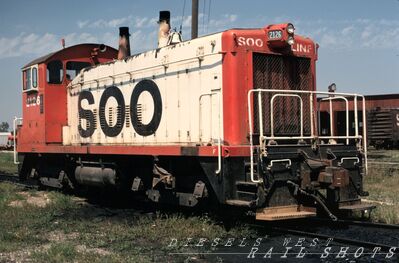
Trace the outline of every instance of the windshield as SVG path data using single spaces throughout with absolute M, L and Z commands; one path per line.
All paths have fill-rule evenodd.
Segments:
M 90 67 L 92 63 L 86 62 L 70 61 L 66 63 L 66 76 L 67 80 L 71 80 L 76 77 L 83 68 Z

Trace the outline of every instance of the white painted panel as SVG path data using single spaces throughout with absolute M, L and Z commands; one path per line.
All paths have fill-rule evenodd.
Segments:
M 64 144 L 82 144 L 80 143 L 107 145 L 180 144 L 204 144 L 217 141 L 219 134 L 223 135 L 222 126 L 222 111 L 219 116 L 221 98 L 222 78 L 222 67 L 221 40 L 221 33 L 219 33 L 194 40 L 132 56 L 126 60 L 119 61 L 103 64 L 88 70 L 75 79 L 69 87 L 70 95 L 68 99 L 68 119 L 69 133 L 63 134 L 71 138 L 64 138 Z M 162 117 L 158 128 L 155 133 L 147 136 L 141 136 L 134 130 L 129 111 L 126 115 L 122 131 L 115 137 L 106 136 L 100 127 L 99 108 L 99 103 L 105 88 L 115 85 L 120 89 L 124 97 L 125 109 L 129 110 L 132 92 L 143 78 L 154 81 L 158 87 L 162 100 Z M 85 138 L 81 137 L 78 130 L 79 121 L 78 108 L 79 93 L 83 90 L 91 91 L 95 103 L 89 106 L 86 100 L 82 100 L 82 107 L 95 113 L 96 128 L 92 136 Z M 154 109 L 153 98 L 144 91 L 139 98 L 138 102 L 141 106 L 142 121 L 144 125 L 150 120 Z M 107 124 L 115 124 L 117 117 L 117 104 L 115 99 L 111 97 L 106 105 L 105 113 Z M 80 123 L 85 127 L 86 122 L 83 118 Z

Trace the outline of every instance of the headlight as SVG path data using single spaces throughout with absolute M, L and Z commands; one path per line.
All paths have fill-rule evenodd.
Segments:
M 294 37 L 293 36 L 289 36 L 287 40 L 287 42 L 289 45 L 293 45 L 294 43 Z
M 293 34 L 295 29 L 293 25 L 294 24 L 289 23 L 286 28 L 287 32 L 287 33 L 292 34 Z
M 328 91 L 331 92 L 335 92 L 336 90 L 336 85 L 337 84 L 333 83 L 332 84 L 328 86 Z

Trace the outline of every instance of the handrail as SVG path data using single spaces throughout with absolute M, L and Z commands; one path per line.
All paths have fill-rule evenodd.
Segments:
M 274 138 L 274 99 L 277 97 L 295 97 L 299 98 L 300 102 L 300 136 L 303 137 L 303 103 L 302 99 L 299 95 L 295 94 L 276 94 L 272 96 L 270 108 L 271 129 L 271 138 Z
M 248 114 L 249 128 L 250 132 L 249 136 L 250 144 L 250 178 L 252 182 L 256 183 L 260 183 L 263 181 L 259 179 L 256 180 L 254 177 L 254 172 L 253 165 L 254 161 L 253 152 L 254 148 L 253 143 L 253 127 L 252 123 L 251 102 L 251 94 L 255 92 L 254 91 L 252 88 L 251 91 L 250 89 L 247 96 Z M 259 102 L 259 95 L 258 97 L 258 104 Z M 260 136 L 263 136 L 263 134 L 260 134 Z M 259 122 L 262 123 L 262 120 Z
M 222 101 L 222 97 L 219 92 L 218 96 L 219 94 L 218 120 L 218 170 L 215 171 L 215 172 L 218 176 L 221 172 L 222 168 L 222 158 L 221 135 L 221 125 L 222 127 L 221 118 Z
M 366 113 L 365 111 L 366 107 L 365 98 L 364 96 L 360 96 L 362 97 L 362 110 L 363 128 L 363 144 L 365 160 L 365 164 L 366 176 L 368 172 L 368 168 L 367 151 L 367 138 L 366 121 Z
M 346 98 L 342 96 L 335 96 L 333 97 L 329 97 L 320 99 L 319 103 L 319 105 L 321 101 L 324 101 L 329 100 L 330 112 L 330 135 L 333 136 L 333 119 L 332 100 L 336 100 L 341 99 L 345 101 L 346 107 L 346 136 L 349 136 L 349 104 L 347 98 Z M 346 143 L 349 144 L 349 139 L 348 140 L 347 138 Z M 357 126 L 356 124 L 355 126 Z
M 211 98 L 210 105 L 210 116 L 212 116 L 212 96 L 218 93 L 204 93 L 199 96 L 199 139 L 201 142 L 201 137 L 202 119 L 202 104 L 201 102 L 203 97 L 208 96 Z M 212 127 L 212 118 L 210 118 L 210 127 Z M 212 129 L 211 130 L 212 132 Z
M 213 117 L 212 110 L 212 96 L 215 95 L 219 95 L 219 99 L 218 120 L 218 169 L 214 172 L 219 175 L 222 169 L 222 162 L 221 137 L 221 101 L 220 97 L 221 97 L 219 93 L 214 92 L 212 93 L 205 93 L 200 95 L 199 100 L 199 138 L 201 139 L 202 114 L 201 101 L 203 97 L 208 96 L 211 98 L 210 105 L 211 116 L 210 121 L 211 125 L 209 126 L 212 127 L 212 115 Z M 211 137 L 212 135 L 212 128 L 211 130 Z
M 356 144 L 360 150 L 363 150 L 366 175 L 368 171 L 367 152 L 367 138 L 366 119 L 365 96 L 358 94 L 352 94 L 348 93 L 315 91 L 291 90 L 263 89 L 249 89 L 247 96 L 248 109 L 249 131 L 250 150 L 251 172 L 251 181 L 255 183 L 261 182 L 261 179 L 255 179 L 253 170 L 254 156 L 253 157 L 254 150 L 253 137 L 254 133 L 253 128 L 253 121 L 259 121 L 259 145 L 262 152 L 266 152 L 266 140 L 285 140 L 296 139 L 300 140 L 309 139 L 326 139 L 330 140 L 335 139 L 342 139 L 346 140 L 346 144 L 349 144 L 349 140 L 353 139 L 356 140 Z M 332 130 L 330 136 L 319 136 L 320 130 L 320 126 L 316 134 L 314 130 L 314 113 L 313 100 L 315 95 L 323 95 L 328 97 L 319 99 L 321 101 L 326 100 L 330 100 L 330 113 L 332 116 L 332 100 L 344 100 L 346 109 L 346 136 L 336 136 Z M 300 136 L 275 136 L 274 131 L 274 114 L 273 109 L 274 99 L 279 96 L 294 97 L 300 97 L 301 117 L 301 131 Z M 270 111 L 271 125 L 270 137 L 263 134 L 263 116 L 262 93 L 277 93 L 271 99 L 271 107 Z M 303 101 L 299 94 L 308 94 L 310 101 L 310 136 L 304 136 L 303 131 Z M 354 103 L 355 134 L 350 136 L 349 127 L 349 97 L 353 97 Z M 363 133 L 361 136 L 359 133 L 358 104 L 357 106 L 358 98 L 362 98 L 362 111 Z M 258 93 L 258 120 L 253 120 L 252 112 L 253 108 L 252 99 L 256 99 L 253 95 L 254 93 Z M 330 124 L 330 129 L 333 129 L 333 125 Z M 319 106 L 317 112 L 320 114 Z M 329 121 L 333 121 L 331 117 Z
M 21 120 L 22 122 L 23 118 L 14 117 L 13 124 L 13 139 L 14 143 L 13 148 L 13 154 L 14 164 L 18 165 L 19 163 L 19 161 L 17 159 L 17 146 L 16 133 L 17 121 L 20 120 Z

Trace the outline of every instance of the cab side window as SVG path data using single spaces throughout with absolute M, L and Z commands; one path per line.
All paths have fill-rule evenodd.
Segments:
M 53 61 L 52 61 L 47 64 L 47 82 L 50 84 L 61 84 L 63 80 L 63 65 L 61 61 L 57 60 Z
M 24 77 L 23 90 L 27 90 L 31 89 L 31 69 L 29 68 L 24 71 Z
M 36 82 L 38 82 L 37 79 L 37 68 L 32 68 L 32 86 L 33 88 L 37 88 L 38 83 Z
M 92 63 L 86 62 L 70 61 L 66 63 L 66 75 L 68 80 L 71 80 L 75 78 L 83 68 L 90 67 Z

